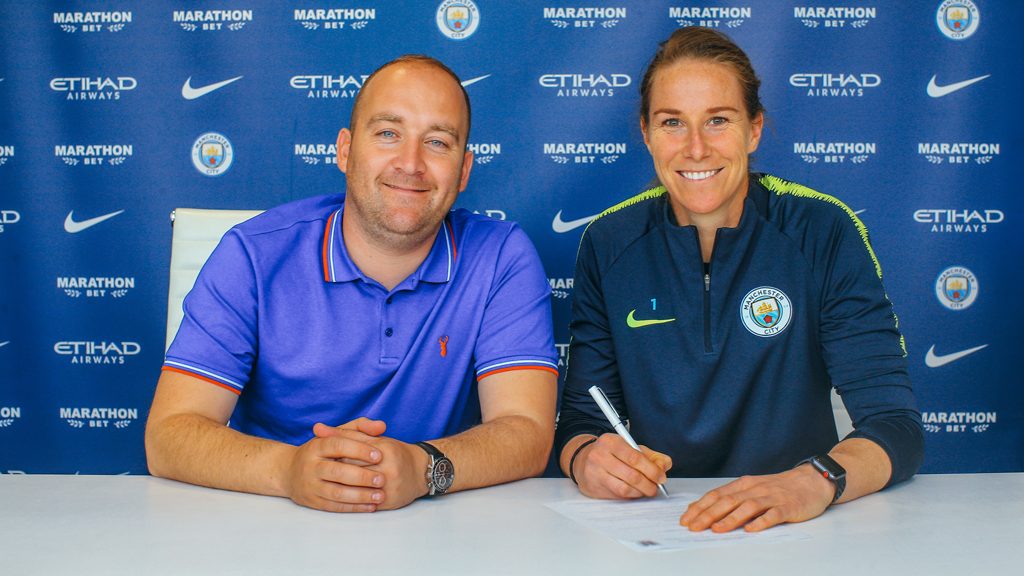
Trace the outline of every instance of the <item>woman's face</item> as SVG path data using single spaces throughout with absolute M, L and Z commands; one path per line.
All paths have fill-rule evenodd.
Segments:
M 652 156 L 657 175 L 666 188 L 678 223 L 684 225 L 704 223 L 718 227 L 735 227 L 739 223 L 748 182 L 748 156 L 758 148 L 764 117 L 760 112 L 752 121 L 745 106 L 740 82 L 732 67 L 709 60 L 683 59 L 656 71 L 651 87 L 649 119 L 640 120 L 645 142 Z

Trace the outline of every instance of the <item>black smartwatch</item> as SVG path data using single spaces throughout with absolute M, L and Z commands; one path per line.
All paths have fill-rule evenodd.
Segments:
M 833 483 L 835 487 L 835 493 L 831 503 L 835 503 L 840 498 L 844 491 L 846 486 L 846 470 L 831 457 L 826 454 L 812 457 L 800 462 L 797 466 L 807 463 L 811 464 L 814 469 L 826 479 Z
M 428 491 L 428 496 L 443 495 L 449 490 L 454 481 L 454 467 L 452 462 L 439 450 L 431 444 L 424 442 L 419 442 L 415 444 L 423 449 L 431 459 L 426 472 L 426 480 Z

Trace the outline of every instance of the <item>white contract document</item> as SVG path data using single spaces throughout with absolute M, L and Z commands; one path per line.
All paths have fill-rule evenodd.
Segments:
M 676 550 L 754 542 L 774 542 L 809 538 L 807 534 L 787 525 L 780 525 L 758 533 L 747 533 L 741 528 L 728 533 L 719 534 L 708 531 L 692 532 L 679 524 L 679 519 L 689 503 L 698 499 L 700 494 L 674 494 L 668 499 L 660 497 L 626 501 L 587 499 L 578 499 L 547 503 L 548 507 L 562 515 L 618 541 L 634 550 Z

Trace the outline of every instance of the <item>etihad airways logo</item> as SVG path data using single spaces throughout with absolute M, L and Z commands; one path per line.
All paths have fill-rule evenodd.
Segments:
M 848 162 L 854 164 L 861 164 L 869 160 L 876 154 L 877 146 L 875 142 L 794 142 L 793 151 L 806 163 L 817 163 L 821 161 L 827 164 L 844 164 Z
M 0 210 L 0 233 L 6 232 L 5 231 L 6 226 L 18 223 L 21 218 L 20 212 L 13 210 Z
M 15 406 L 0 406 L 0 429 L 9 427 L 15 424 L 21 417 L 21 407 Z
M 53 23 L 58 25 L 65 32 L 71 34 L 78 32 L 88 33 L 97 32 L 118 32 L 124 29 L 126 25 L 132 22 L 132 11 L 91 11 L 87 12 L 53 12 Z
M 627 153 L 627 143 L 619 143 L 607 142 L 603 143 L 593 142 L 569 142 L 567 143 L 543 143 L 543 153 L 557 164 L 592 164 L 598 161 L 605 164 L 612 164 Z
M 606 29 L 614 27 L 627 18 L 627 8 L 620 7 L 601 6 L 603 7 L 543 7 L 543 18 L 557 28 L 564 29 L 572 28 L 581 29 L 593 29 L 598 26 Z
M 139 416 L 137 408 L 87 407 L 60 407 L 59 412 L 60 418 L 73 428 L 106 428 L 125 429 L 138 420 Z
M 831 29 L 850 28 L 858 29 L 866 26 L 876 18 L 876 8 L 864 6 L 827 7 L 815 6 L 795 6 L 794 11 L 794 18 L 800 20 L 803 25 L 810 28 L 822 27 Z
M 919 142 L 917 152 L 919 156 L 924 158 L 930 163 L 936 165 L 947 163 L 952 164 L 968 164 L 972 162 L 981 165 L 988 164 L 996 157 L 1000 155 L 1000 143 L 937 142 Z
M 83 166 L 121 165 L 129 158 L 133 156 L 133 144 L 90 144 L 88 145 L 55 145 L 54 150 L 55 157 L 60 158 L 65 165 L 72 166 L 84 165 Z
M 1002 210 L 994 209 L 977 210 L 973 209 L 919 209 L 914 212 L 913 217 L 916 222 L 930 225 L 930 232 L 937 233 L 986 233 L 990 225 L 1002 223 L 1005 219 L 1005 214 Z
M 997 423 L 997 411 L 985 412 L 981 411 L 971 412 L 966 411 L 942 412 L 925 411 L 921 413 L 923 426 L 925 431 L 931 433 L 947 432 L 952 433 L 964 433 L 969 431 L 973 433 L 984 433 L 993 425 Z
M 500 143 L 469 143 L 466 148 L 474 154 L 474 162 L 479 165 L 484 165 L 489 164 L 502 155 L 502 147 Z
M 558 355 L 558 368 L 563 369 L 567 365 L 569 349 L 570 344 L 566 343 L 557 343 L 555 344 Z
M 295 9 L 293 15 L 294 20 L 307 30 L 340 30 L 346 28 L 353 30 L 362 30 L 372 21 L 376 20 L 376 8 L 336 8 L 334 9 Z
M 68 358 L 71 364 L 112 365 L 124 365 L 126 358 L 137 355 L 142 351 L 139 343 L 128 341 L 117 342 L 97 341 L 61 341 L 54 344 L 54 351 L 57 355 Z
M 73 210 L 69 212 L 64 221 L 64 228 L 67 233 L 75 234 L 97 225 L 124 212 L 124 209 L 118 211 L 80 221 L 76 221 L 73 216 Z
M 294 156 L 301 159 L 306 165 L 315 166 L 322 164 L 326 167 L 331 168 L 335 167 L 337 160 L 337 155 L 336 144 L 332 143 L 328 144 L 320 143 L 315 144 L 294 144 Z
M 743 24 L 752 17 L 752 10 L 750 6 L 718 7 L 706 7 L 689 6 L 685 7 L 669 7 L 669 18 L 675 20 L 678 26 L 682 27 L 699 26 L 697 27 L 718 28 L 724 27 L 731 28 L 737 28 Z
M 628 74 L 616 73 L 607 74 L 561 73 L 542 74 L 538 79 L 539 85 L 543 88 L 553 90 L 556 96 L 561 97 L 614 97 L 617 90 L 631 85 L 632 79 Z
M 66 100 L 120 100 L 122 92 L 131 91 L 137 89 L 137 81 L 134 77 L 120 76 L 118 77 L 60 77 L 51 79 L 49 86 L 53 91 L 66 94 Z
M 192 78 L 190 75 L 186 80 L 182 87 L 181 96 L 187 100 L 194 100 L 213 92 L 243 78 L 243 75 L 218 82 L 198 87 L 193 87 L 191 83 Z
M 815 97 L 863 97 L 867 91 L 879 87 L 882 81 L 880 75 L 872 73 L 855 74 L 851 73 L 795 73 L 790 76 L 789 82 L 791 86 L 804 90 L 806 96 Z
M 5 165 L 9 159 L 15 156 L 15 145 L 0 145 L 0 166 Z
M 73 298 L 99 298 L 110 297 L 115 299 L 124 297 L 130 290 L 135 288 L 135 277 L 78 277 L 58 276 L 56 280 L 56 287 L 64 292 L 66 296 Z
M 290 80 L 290 87 L 303 92 L 306 98 L 329 99 L 354 98 L 369 76 L 368 74 L 356 75 L 331 75 L 318 74 L 314 75 L 295 75 Z

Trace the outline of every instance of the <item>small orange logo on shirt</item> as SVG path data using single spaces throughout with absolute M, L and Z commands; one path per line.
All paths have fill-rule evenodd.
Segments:
M 438 341 L 440 345 L 440 357 L 446 357 L 447 353 L 447 344 L 450 338 L 446 335 L 441 337 Z

